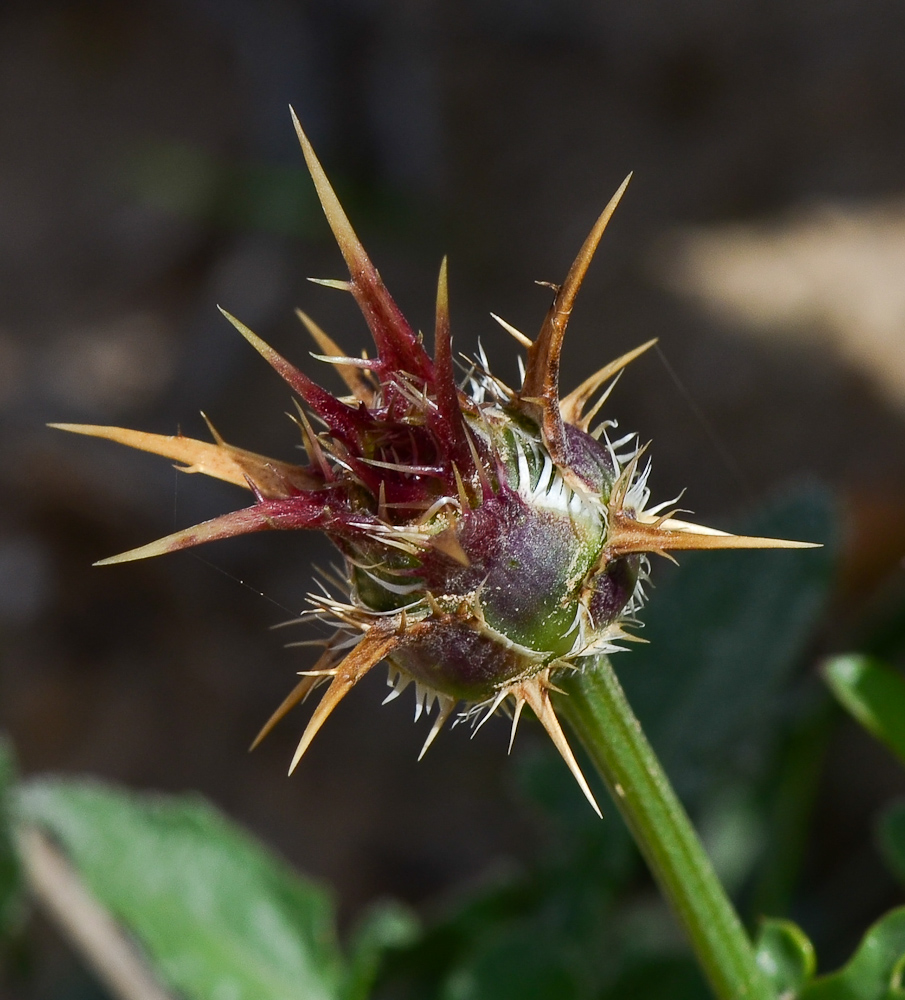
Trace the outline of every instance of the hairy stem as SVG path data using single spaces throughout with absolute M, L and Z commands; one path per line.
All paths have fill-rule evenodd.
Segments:
M 654 876 L 688 934 L 696 955 L 717 997 L 724 1000 L 775 1000 L 774 992 L 756 963 L 752 945 L 721 885 L 683 807 L 675 793 L 628 702 L 607 658 L 600 656 L 592 667 L 556 679 L 568 696 L 557 698 L 556 708 L 577 734 L 607 785 Z

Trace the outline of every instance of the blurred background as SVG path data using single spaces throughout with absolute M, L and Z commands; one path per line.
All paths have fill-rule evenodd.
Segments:
M 896 1 L 603 3 L 586 0 L 419 2 L 262 0 L 4 0 L 0 15 L 0 725 L 13 739 L 23 772 L 87 772 L 140 788 L 201 791 L 310 874 L 334 884 L 346 922 L 365 902 L 389 893 L 428 909 L 454 889 L 521 862 L 539 837 L 531 810 L 512 788 L 506 724 L 445 734 L 419 765 L 425 723 L 413 728 L 407 697 L 380 709 L 385 679 L 375 671 L 332 719 L 291 781 L 284 774 L 305 714 L 292 716 L 250 757 L 245 748 L 311 656 L 268 628 L 302 609 L 313 565 L 333 558 L 319 538 L 277 535 L 238 540 L 144 564 L 92 570 L 91 562 L 245 503 L 239 490 L 176 473 L 166 461 L 44 429 L 45 421 L 96 423 L 205 436 L 201 409 L 230 443 L 288 459 L 296 447 L 288 389 L 216 312 L 218 303 L 327 385 L 292 309 L 303 307 L 352 354 L 366 346 L 366 329 L 349 298 L 304 279 L 345 275 L 303 165 L 286 106 L 293 103 L 369 252 L 412 325 L 431 331 L 438 263 L 448 253 L 455 347 L 472 354 L 480 338 L 498 374 L 516 379 L 514 344 L 489 318 L 491 309 L 533 336 L 550 298 L 534 281 L 560 281 L 592 222 L 629 169 L 635 176 L 605 238 L 575 311 L 562 366 L 566 390 L 616 355 L 655 335 L 661 345 L 625 374 L 608 411 L 653 444 L 655 497 L 678 494 L 701 521 L 725 526 L 792 479 L 817 478 L 837 492 L 845 512 L 842 566 L 826 648 L 901 579 L 905 518 L 905 11 Z M 869 816 L 905 780 L 867 740 L 843 725 L 833 740 L 815 814 L 824 835 L 812 865 L 825 872 L 870 844 Z M 84 976 L 50 928 L 36 925 L 36 997 Z M 512 757 L 528 752 L 536 735 L 524 727 Z M 879 910 L 893 898 L 881 887 L 865 906 Z

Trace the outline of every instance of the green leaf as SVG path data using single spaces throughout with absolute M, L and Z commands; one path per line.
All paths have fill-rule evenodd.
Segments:
M 835 657 L 824 667 L 824 675 L 831 690 L 842 706 L 865 728 L 881 741 L 905 764 L 905 680 L 900 673 L 873 659 L 857 655 Z
M 657 587 L 643 613 L 645 645 L 613 658 L 621 683 L 654 748 L 684 801 L 693 807 L 715 786 L 737 782 L 741 776 L 759 780 L 795 707 L 788 690 L 826 606 L 835 563 L 835 506 L 827 493 L 815 486 L 786 494 L 756 517 L 739 526 L 740 532 L 824 543 L 823 549 L 682 554 L 680 567 L 664 579 L 664 567 L 656 566 Z
M 142 796 L 85 781 L 42 780 L 25 785 L 19 798 L 20 818 L 46 829 L 58 840 L 92 892 L 141 942 L 162 982 L 188 1000 L 334 1000 L 340 995 L 341 969 L 332 904 L 325 892 L 304 879 L 198 797 Z
M 798 995 L 801 1000 L 904 1000 L 905 992 L 902 985 L 903 973 L 902 965 L 905 960 L 905 906 L 889 912 L 867 931 L 854 955 L 844 967 L 836 972 L 813 980 Z
M 804 986 L 812 979 L 816 969 L 816 958 L 811 942 L 800 928 L 788 920 L 766 919 L 762 922 L 756 945 L 756 961 L 767 976 L 778 996 L 797 996 Z
M 13 841 L 10 812 L 10 798 L 15 778 L 15 765 L 11 745 L 4 739 L 0 738 L 0 938 L 11 932 L 18 924 L 22 909 L 22 886 L 21 875 Z

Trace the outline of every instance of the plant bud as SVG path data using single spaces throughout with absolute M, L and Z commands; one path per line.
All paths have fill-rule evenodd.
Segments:
M 317 529 L 326 532 L 344 556 L 347 578 L 342 595 L 311 595 L 312 612 L 336 625 L 323 653 L 273 715 L 258 739 L 321 683 L 328 686 L 302 737 L 290 773 L 335 705 L 373 667 L 384 659 L 389 665 L 390 700 L 414 681 L 417 717 L 437 707 L 422 755 L 456 707 L 478 726 L 503 706 L 511 712 L 513 738 L 524 704 L 539 718 L 593 806 L 597 807 L 554 714 L 549 695 L 559 671 L 581 670 L 594 655 L 619 650 L 643 602 L 649 554 L 681 549 L 795 546 L 801 544 L 728 535 L 679 520 L 666 504 L 649 507 L 648 472 L 635 436 L 610 441 L 607 421 L 591 428 L 621 369 L 654 344 L 653 340 L 613 361 L 560 400 L 558 382 L 560 351 L 573 303 L 601 236 L 629 181 L 623 183 L 596 223 L 555 296 L 535 341 L 499 321 L 528 352 L 521 388 L 514 390 L 492 375 L 482 352 L 459 385 L 452 360 L 445 260 L 440 270 L 433 358 L 402 315 L 358 240 L 294 115 L 301 146 L 327 218 L 350 272 L 350 280 L 322 282 L 352 293 L 369 325 L 377 350 L 374 359 L 349 357 L 304 312 L 299 314 L 326 362 L 335 366 L 350 395 L 337 399 L 265 344 L 236 318 L 223 314 L 290 385 L 301 401 L 296 419 L 309 460 L 305 466 L 278 461 L 229 445 L 212 429 L 213 443 L 107 427 L 53 425 L 113 440 L 182 462 L 185 471 L 201 472 L 252 490 L 252 505 L 101 562 L 107 564 L 144 558 L 231 536 L 267 530 Z M 308 412 L 324 430 L 314 431 Z

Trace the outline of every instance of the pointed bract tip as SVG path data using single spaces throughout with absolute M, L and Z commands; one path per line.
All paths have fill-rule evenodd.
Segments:
M 823 547 L 821 543 L 815 543 L 767 537 L 736 535 L 673 518 L 666 517 L 651 521 L 639 520 L 629 513 L 613 510 L 610 517 L 610 528 L 606 551 L 609 558 L 635 553 L 654 553 L 663 555 L 673 551 L 780 549 L 806 549 Z
M 366 405 L 371 405 L 374 397 L 374 391 L 357 365 L 336 363 L 337 372 L 344 383 L 354 397 Z M 296 308 L 296 314 L 312 338 L 326 356 L 333 358 L 346 357 L 345 353 L 333 339 L 303 310 Z
M 175 533 L 146 544 L 97 561 L 91 564 L 95 567 L 100 567 L 114 565 L 151 558 L 176 551 L 187 546 L 179 543 L 188 535 L 194 533 L 194 529 L 187 529 L 184 531 Z
M 351 292 L 355 289 L 351 281 L 340 279 L 330 279 L 324 278 L 308 277 L 307 280 L 312 283 L 342 291 Z
M 524 348 L 529 349 L 533 346 L 533 341 L 512 325 L 495 313 L 491 312 L 491 317 Z
M 322 208 L 339 247 L 354 280 L 362 269 L 373 269 L 349 220 L 294 111 L 290 108 L 295 129 L 310 174 L 314 183 Z
M 283 523 L 280 516 L 281 501 L 260 500 L 255 505 L 231 512 L 176 532 L 145 545 L 99 561 L 93 565 L 102 566 L 140 560 L 178 551 L 209 542 L 251 533 L 282 528 L 303 528 L 309 526 L 303 522 L 301 511 L 295 513 L 295 517 Z
M 438 277 L 435 314 L 435 356 L 450 348 L 450 321 L 448 283 L 448 262 L 445 255 L 442 259 Z
M 359 430 L 354 409 L 347 406 L 314 382 L 253 332 L 242 322 L 225 310 L 218 306 L 221 313 L 305 402 L 329 425 L 332 432 L 346 440 L 357 440 Z
M 291 385 L 294 390 L 307 399 L 309 395 L 308 390 L 310 380 L 242 322 L 226 310 L 218 305 L 217 309 L 258 353 Z
M 455 699 L 444 695 L 438 695 L 438 711 L 427 737 L 418 756 L 418 761 L 422 760 L 428 750 L 436 738 L 455 707 L 456 703 Z
M 602 812 L 577 762 L 564 734 L 552 705 L 550 697 L 549 670 L 523 683 L 512 692 L 518 701 L 519 697 L 528 704 L 548 734 L 590 804 L 599 817 L 603 818 Z
M 444 255 L 441 261 L 438 280 L 437 305 L 437 312 L 443 311 L 448 314 L 449 307 L 448 286 L 448 256 Z
M 374 625 L 336 668 L 330 685 L 311 717 L 295 752 L 288 771 L 289 775 L 293 773 L 319 730 L 339 703 L 359 680 L 389 652 L 400 643 L 400 638 L 391 626 L 381 627 Z
M 585 429 L 596 414 L 597 406 L 586 416 L 583 410 L 596 391 L 606 382 L 620 373 L 629 364 L 658 343 L 658 337 L 652 339 L 620 356 L 600 369 L 583 382 L 560 401 L 560 410 L 564 421 Z
M 516 695 L 516 704 L 513 712 L 507 753 L 511 754 L 521 714 L 525 704 L 525 699 Z
M 372 262 L 367 255 L 296 116 L 293 111 L 293 120 L 305 160 L 324 213 L 349 270 L 352 281 L 348 283 L 322 282 L 352 291 L 369 325 L 381 358 L 385 363 L 423 377 L 430 374 L 430 362 L 419 341 L 389 294 Z
M 261 729 L 249 747 L 249 752 L 254 751 L 257 747 L 292 708 L 304 701 L 316 685 L 319 679 L 317 676 L 305 675 L 298 683 L 273 713 Z M 315 665 L 315 670 L 321 661 L 325 660 L 330 650 L 328 650 Z
M 310 488 L 317 485 L 302 467 L 283 462 L 229 445 L 217 432 L 206 415 L 201 413 L 214 439 L 213 443 L 178 435 L 162 435 L 116 427 L 93 425 L 61 424 L 49 425 L 59 429 L 108 440 L 139 450 L 162 456 L 183 464 L 175 467 L 184 472 L 199 473 L 248 489 L 250 479 L 258 491 L 269 498 L 289 497 L 295 488 Z
M 562 344 L 576 297 L 604 232 L 631 178 L 629 173 L 598 218 L 575 258 L 563 283 L 557 288 L 554 301 L 549 310 L 537 338 L 528 352 L 526 371 L 519 400 L 539 417 L 546 441 L 557 461 L 565 449 L 565 434 L 559 406 L 559 373 Z

